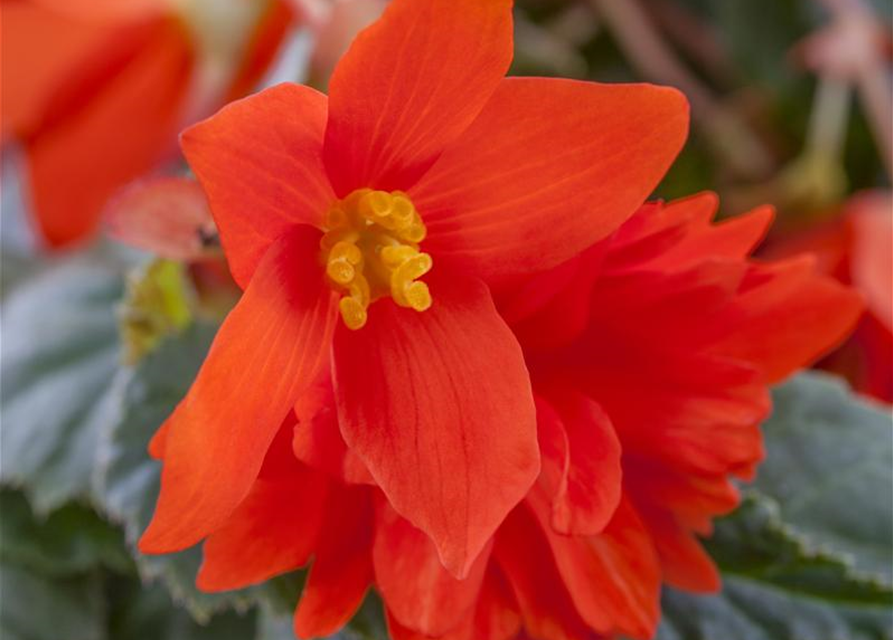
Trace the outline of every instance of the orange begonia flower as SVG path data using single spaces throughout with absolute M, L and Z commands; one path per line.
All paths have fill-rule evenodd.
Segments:
M 836 345 L 859 318 L 860 296 L 816 272 L 810 257 L 763 264 L 746 259 L 772 219 L 768 207 L 720 224 L 711 224 L 717 199 L 705 194 L 664 205 L 646 205 L 613 235 L 561 266 L 500 293 L 500 308 L 520 339 L 533 380 L 542 466 L 537 482 L 486 543 L 463 581 L 446 571 L 430 538 L 395 512 L 353 451 L 340 438 L 331 378 L 325 375 L 283 427 L 263 466 L 288 465 L 295 477 L 270 488 L 263 470 L 248 497 L 208 540 L 197 584 L 208 591 L 238 588 L 304 565 L 317 548 L 344 547 L 343 561 L 332 569 L 326 553 L 317 554 L 296 612 L 295 631 L 302 638 L 329 635 L 348 620 L 373 582 L 385 603 L 393 640 L 507 640 L 518 637 L 579 640 L 616 635 L 645 639 L 653 636 L 659 617 L 659 594 L 663 582 L 688 591 L 709 592 L 719 589 L 719 574 L 695 537 L 711 534 L 712 519 L 733 509 L 740 499 L 730 477 L 750 479 L 763 454 L 759 425 L 770 409 L 768 388 Z M 349 532 L 326 519 L 351 518 Z
M 646 85 L 608 85 L 553 79 L 503 78 L 512 58 L 511 0 L 394 0 L 379 21 L 359 35 L 331 78 L 329 98 L 307 87 L 283 84 L 231 105 L 181 136 L 184 153 L 207 193 L 233 275 L 246 293 L 223 325 L 190 392 L 156 437 L 152 450 L 164 458 L 161 492 L 154 519 L 140 542 L 143 552 L 167 552 L 191 546 L 219 527 L 248 494 L 282 420 L 311 389 L 321 372 L 331 368 L 341 435 L 398 512 L 431 537 L 446 568 L 458 577 L 467 575 L 500 522 L 528 491 L 540 468 L 533 395 L 521 348 L 494 305 L 489 288 L 514 277 L 559 265 L 611 233 L 641 205 L 679 151 L 687 132 L 688 104 L 676 90 Z
M 230 0 L 224 3 L 201 0 L 10 0 L 3 3 L 3 54 L 2 139 L 4 146 L 14 140 L 24 148 L 25 169 L 37 229 L 49 246 L 62 246 L 82 240 L 94 231 L 107 198 L 119 187 L 149 171 L 174 154 L 178 131 L 230 99 L 244 95 L 253 87 L 274 56 L 291 21 L 292 12 L 282 0 Z

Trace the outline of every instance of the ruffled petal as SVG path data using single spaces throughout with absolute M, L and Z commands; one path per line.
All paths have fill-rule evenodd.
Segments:
M 458 627 L 436 638 L 436 640 L 504 640 L 517 639 L 521 624 L 520 617 L 504 578 L 495 564 L 490 563 L 473 614 L 467 616 Z M 388 628 L 392 640 L 434 640 L 433 637 L 414 631 L 403 626 L 396 620 L 392 612 L 387 611 Z
M 459 581 L 449 573 L 441 563 L 434 545 L 425 534 L 396 513 L 388 504 L 383 501 L 379 506 L 373 554 L 377 586 L 389 611 L 402 626 L 432 636 L 441 636 L 461 625 L 465 618 L 471 616 L 479 594 L 489 560 L 489 546 L 478 556 L 467 578 Z
M 139 543 L 143 553 L 164 553 L 187 548 L 220 527 L 249 492 L 279 426 L 303 391 L 314 381 L 327 356 L 335 320 L 333 291 L 326 284 L 316 257 L 319 233 L 308 227 L 302 227 L 276 242 L 261 262 L 255 278 L 220 329 L 193 386 L 168 421 L 160 495 L 153 520 Z
M 516 509 L 508 516 L 498 532 L 494 546 L 493 555 L 509 584 L 523 621 L 525 630 L 532 638 L 548 638 L 552 640 L 580 640 L 591 637 L 592 633 L 577 612 L 565 585 L 556 567 L 554 558 L 542 531 L 528 507 L 524 505 Z
M 723 355 L 746 362 L 760 371 L 767 382 L 774 383 L 812 362 L 838 345 L 854 327 L 864 308 L 859 294 L 829 278 L 816 275 L 813 258 L 806 256 L 785 261 L 751 267 L 732 308 L 722 320 L 723 334 L 714 349 Z
M 317 541 L 328 496 L 329 481 L 324 476 L 297 462 L 291 455 L 290 440 L 293 424 L 292 418 L 284 424 L 271 447 L 260 476 L 245 499 L 219 529 L 209 536 L 203 547 L 204 559 L 197 578 L 197 585 L 201 590 L 213 592 L 240 588 L 261 582 L 281 573 L 299 568 L 307 563 Z
M 559 432 L 546 437 L 554 443 L 548 450 L 559 454 L 558 461 L 564 461 L 558 487 L 549 487 L 552 499 L 551 526 L 558 532 L 569 535 L 593 535 L 601 532 L 611 519 L 619 503 L 621 495 L 621 446 L 610 420 L 598 404 L 578 392 L 551 388 L 546 391 L 547 401 L 556 412 L 540 411 L 542 400 L 537 399 L 539 431 Z M 541 445 L 545 459 L 547 450 Z
M 319 383 L 302 395 L 295 407 L 297 422 L 294 428 L 292 446 L 294 456 L 306 464 L 342 482 L 350 484 L 374 484 L 373 478 L 356 453 L 349 449 L 344 441 L 339 428 L 330 373 L 327 369 Z
M 323 168 L 321 154 L 326 119 L 327 97 L 310 88 L 291 84 L 282 84 L 227 106 L 214 116 L 187 130 L 181 135 L 181 145 L 189 163 L 206 191 L 234 279 L 244 288 L 270 244 L 296 224 L 321 225 L 323 217 L 335 198 Z
M 595 536 L 562 536 L 551 527 L 549 503 L 546 496 L 535 490 L 528 499 L 547 539 L 562 579 L 578 612 L 590 627 L 603 634 L 612 635 L 618 633 L 639 638 L 653 637 L 658 622 L 661 573 L 658 558 L 647 530 L 628 500 L 622 500 L 611 521 L 602 534 Z
M 428 227 L 427 251 L 483 279 L 544 270 L 565 261 L 615 230 L 634 213 L 658 183 L 683 145 L 688 127 L 688 107 L 684 97 L 676 90 L 648 85 L 613 85 L 556 79 L 510 78 L 503 81 L 480 115 L 409 194 Z
M 512 58 L 512 0 L 392 0 L 381 19 L 360 34 L 336 68 L 330 83 L 330 114 L 323 156 L 337 194 L 343 197 L 355 189 L 366 187 L 388 190 L 409 188 L 474 120 L 506 72 Z
M 698 593 L 714 593 L 719 591 L 721 587 L 720 575 L 713 561 L 697 540 L 692 532 L 683 527 L 671 513 L 656 507 L 648 507 L 644 504 L 637 503 L 640 514 L 650 533 L 660 559 L 664 581 L 675 588 Z
M 432 538 L 447 569 L 458 577 L 464 577 L 505 515 L 524 495 L 539 473 L 535 412 L 529 380 L 520 347 L 496 312 L 486 287 L 477 280 L 430 279 L 433 307 L 422 313 L 398 307 L 389 300 L 380 300 L 371 307 L 367 326 L 355 332 L 339 326 L 334 342 L 335 388 L 342 433 L 349 446 L 358 453 L 397 511 Z
M 294 631 L 298 638 L 327 637 L 335 633 L 351 619 L 361 603 L 373 579 L 372 556 L 371 551 L 373 523 L 372 490 L 366 487 L 342 487 L 330 495 L 330 506 L 323 529 L 326 533 L 321 539 L 295 614 Z

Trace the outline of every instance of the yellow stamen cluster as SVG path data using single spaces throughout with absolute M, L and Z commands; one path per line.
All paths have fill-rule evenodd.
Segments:
M 333 205 L 327 214 L 326 231 L 321 241 L 328 279 L 345 294 L 338 304 L 344 324 L 355 331 L 366 324 L 368 306 L 378 298 L 389 296 L 400 306 L 422 312 L 433 304 L 427 284 L 418 280 L 432 269 L 432 257 L 419 251 L 419 243 L 425 238 L 426 229 L 416 209 L 405 193 L 359 189 Z

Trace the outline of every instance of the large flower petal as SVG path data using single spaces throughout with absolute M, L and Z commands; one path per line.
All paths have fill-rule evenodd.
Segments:
M 396 513 L 385 501 L 379 507 L 373 554 L 377 586 L 388 609 L 402 626 L 432 636 L 440 636 L 461 625 L 464 618 L 470 616 L 481 589 L 490 554 L 489 548 L 479 555 L 467 579 L 458 580 L 446 571 L 430 538 Z
M 617 229 L 640 206 L 657 184 L 681 148 L 688 129 L 688 108 L 684 97 L 676 90 L 648 85 L 612 85 L 556 79 L 510 78 L 504 80 L 477 119 L 409 193 L 429 229 L 425 249 L 485 279 L 546 269 L 563 262 Z
M 368 325 L 356 332 L 339 325 L 334 344 L 336 397 L 344 440 L 362 458 L 396 510 L 432 538 L 447 569 L 458 577 L 466 576 L 472 564 L 508 511 L 522 498 L 538 474 L 539 464 L 534 404 L 521 349 L 496 312 L 486 287 L 477 280 L 431 279 L 433 306 L 422 314 L 398 307 L 389 300 L 377 301 L 370 310 Z
M 326 114 L 326 97 L 312 89 L 300 85 L 282 84 L 227 106 L 216 115 L 184 132 L 180 138 L 183 151 L 206 192 L 234 278 L 244 289 L 268 246 L 296 223 L 320 225 L 327 210 L 335 199 L 322 165 L 321 153 Z
M 373 516 L 371 488 L 365 487 L 342 487 L 330 497 L 330 506 L 323 529 L 326 533 L 321 539 L 294 617 L 294 631 L 298 638 L 327 637 L 335 633 L 350 620 L 360 605 L 373 577 L 371 546 L 372 542 Z
M 336 316 L 332 307 L 334 300 L 316 258 L 319 235 L 314 229 L 303 227 L 276 242 L 264 258 L 242 299 L 224 322 L 189 393 L 168 420 L 160 495 L 155 515 L 139 544 L 144 553 L 163 553 L 186 548 L 218 528 L 248 494 L 281 423 L 302 391 L 312 383 L 327 353 Z
M 408 188 L 429 168 L 447 145 L 457 138 L 476 117 L 509 67 L 512 54 L 511 0 L 393 0 L 380 20 L 360 34 L 336 69 L 330 83 L 330 114 L 324 153 L 326 165 L 338 195 L 343 197 L 356 188 L 368 187 L 389 190 Z

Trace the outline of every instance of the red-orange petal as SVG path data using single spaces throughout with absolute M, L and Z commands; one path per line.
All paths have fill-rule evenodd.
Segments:
M 518 633 L 520 629 L 520 617 L 504 579 L 496 566 L 492 563 L 488 568 L 474 612 L 466 617 L 459 626 L 446 633 L 436 637 L 415 631 L 400 624 L 391 611 L 387 611 L 387 624 L 392 640 L 520 640 Z
M 297 419 L 292 440 L 292 450 L 295 457 L 306 464 L 342 482 L 353 484 L 374 484 L 374 480 L 356 453 L 347 448 L 339 428 L 330 371 L 326 370 L 318 383 L 301 396 L 295 406 L 295 412 Z
M 649 638 L 653 636 L 659 617 L 659 601 L 661 581 L 661 572 L 658 558 L 647 530 L 628 500 L 621 501 L 608 527 L 598 536 L 562 536 L 550 526 L 549 503 L 536 489 L 528 499 L 539 520 L 555 559 L 556 565 L 579 614 L 590 627 L 603 634 L 612 635 L 618 633 L 638 638 Z
M 534 638 L 547 638 L 551 640 L 582 640 L 592 637 L 592 633 L 579 615 L 556 567 L 554 558 L 542 531 L 526 504 L 509 514 L 497 535 L 493 551 L 494 558 L 506 577 L 524 623 L 525 630 Z
M 349 621 L 360 605 L 373 577 L 371 546 L 373 525 L 372 495 L 370 487 L 341 487 L 330 496 L 330 506 L 323 529 L 326 533 L 322 537 L 295 613 L 294 630 L 298 638 L 327 637 L 335 633 Z
M 189 163 L 207 193 L 234 279 L 244 289 L 265 252 L 273 241 L 296 224 L 321 225 L 326 212 L 335 199 L 322 165 L 321 151 L 326 119 L 326 97 L 312 89 L 300 85 L 282 84 L 229 105 L 214 116 L 187 130 L 181 135 L 181 145 Z
M 642 518 L 650 533 L 661 562 L 664 582 L 676 588 L 696 593 L 716 593 L 721 587 L 721 580 L 718 570 L 712 560 L 692 533 L 684 528 L 670 512 L 639 502 L 637 507 Z
M 409 193 L 428 227 L 427 251 L 485 279 L 542 270 L 558 265 L 615 230 L 634 213 L 658 183 L 683 145 L 688 130 L 688 107 L 684 96 L 674 89 L 646 85 L 600 84 L 559 79 L 506 78 L 475 121 Z
M 398 307 L 387 299 L 372 304 L 367 325 L 356 332 L 339 325 L 334 342 L 335 388 L 342 433 L 348 445 L 360 455 L 396 510 L 433 539 L 444 564 L 456 577 L 464 577 L 507 512 L 524 496 L 538 474 L 539 464 L 534 403 L 521 349 L 496 311 L 488 291 L 480 281 L 451 278 L 430 279 L 434 304 L 424 313 Z
M 393 0 L 379 21 L 360 33 L 337 67 L 330 82 L 330 114 L 323 156 L 337 194 L 343 197 L 355 189 L 366 187 L 388 190 L 407 189 L 433 164 L 445 147 L 458 137 L 476 117 L 509 67 L 512 55 L 512 0 Z
M 564 463 L 560 482 L 552 498 L 551 525 L 558 532 L 569 535 L 593 535 L 601 532 L 612 518 L 621 498 L 621 446 L 610 419 L 595 401 L 578 392 L 568 389 L 548 388 L 545 392 L 548 402 L 557 413 L 538 412 L 539 430 L 559 430 L 558 442 L 562 442 L 567 450 L 560 455 Z
M 480 591 L 489 560 L 489 546 L 477 558 L 467 578 L 459 581 L 445 569 L 430 538 L 399 515 L 383 500 L 379 505 L 373 556 L 377 586 L 389 611 L 402 626 L 432 636 L 441 636 L 462 624 L 464 618 L 471 616 Z
M 814 261 L 809 255 L 785 261 L 751 267 L 731 310 L 723 320 L 724 333 L 716 348 L 719 353 L 749 363 L 763 373 L 765 381 L 776 382 L 810 363 L 839 344 L 849 334 L 864 309 L 859 294 L 829 278 L 817 275 Z
M 225 320 L 188 395 L 168 419 L 160 495 L 153 520 L 139 542 L 143 553 L 164 553 L 186 548 L 220 527 L 249 492 L 279 426 L 302 392 L 312 383 L 328 352 L 335 320 L 333 292 L 326 283 L 317 259 L 319 233 L 308 227 L 299 227 L 295 232 L 280 239 L 268 251 L 240 302 Z
M 204 560 L 197 577 L 197 585 L 201 590 L 213 592 L 240 588 L 261 582 L 281 573 L 306 565 L 316 545 L 328 496 L 329 482 L 325 476 L 297 462 L 291 455 L 290 438 L 294 420 L 287 420 L 267 455 L 265 466 L 280 467 L 260 476 L 245 499 L 219 529 L 209 536 L 203 547 Z

